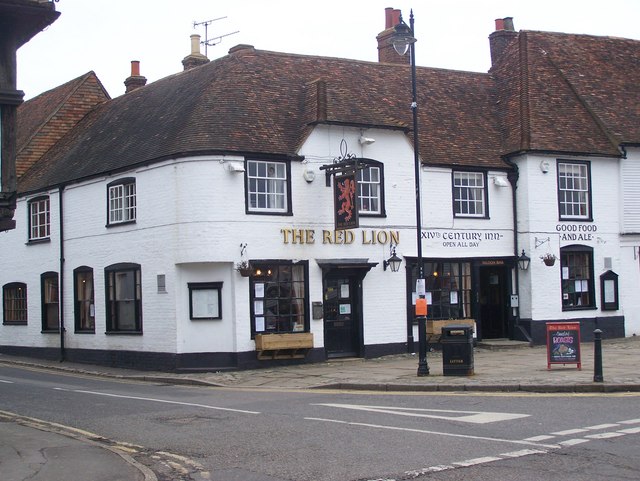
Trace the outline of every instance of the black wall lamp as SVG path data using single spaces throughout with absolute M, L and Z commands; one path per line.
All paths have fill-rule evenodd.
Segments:
M 530 259 L 525 253 L 523 249 L 521 254 L 518 258 L 518 265 L 521 270 L 525 270 L 525 271 L 529 268 L 530 260 Z
M 383 260 L 383 268 L 385 272 L 389 266 L 392 272 L 398 272 L 402 261 L 396 254 L 395 245 L 391 244 L 390 248 L 390 252 L 391 256 L 388 260 Z

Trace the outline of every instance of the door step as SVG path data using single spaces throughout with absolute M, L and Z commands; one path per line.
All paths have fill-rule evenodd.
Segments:
M 524 348 L 531 347 L 529 343 L 521 341 L 506 339 L 485 339 L 477 342 L 476 346 L 481 349 L 496 350 L 502 350 Z

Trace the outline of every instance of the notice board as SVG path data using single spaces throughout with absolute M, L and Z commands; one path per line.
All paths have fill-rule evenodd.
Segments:
M 580 322 L 546 322 L 547 346 L 547 353 L 548 369 L 550 369 L 552 364 L 577 364 L 577 368 L 581 370 L 580 345 Z

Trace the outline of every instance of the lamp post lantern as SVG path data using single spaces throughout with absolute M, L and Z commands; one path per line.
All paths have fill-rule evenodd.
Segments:
M 408 51 L 410 52 L 412 86 L 412 101 L 411 106 L 413 117 L 413 139 L 415 183 L 416 218 L 417 254 L 417 277 L 416 290 L 418 297 L 416 304 L 416 316 L 418 323 L 419 351 L 418 376 L 425 376 L 429 374 L 429 369 L 427 361 L 426 334 L 426 301 L 425 301 L 422 247 L 421 205 L 420 184 L 420 174 L 421 168 L 419 156 L 417 100 L 415 45 L 416 39 L 414 33 L 414 15 L 411 9 L 409 26 L 405 23 L 400 15 L 399 24 L 394 27 L 394 33 L 392 38 L 393 46 L 398 54 L 403 55 Z

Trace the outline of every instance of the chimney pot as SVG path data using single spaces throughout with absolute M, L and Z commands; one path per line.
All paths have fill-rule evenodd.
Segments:
M 131 63 L 131 76 L 140 76 L 140 62 L 136 60 L 132 60 Z
M 201 36 L 198 34 L 193 34 L 190 36 L 191 42 L 191 55 L 198 55 L 201 53 L 200 48 L 200 42 Z

